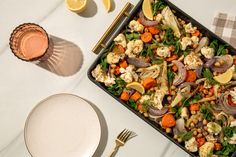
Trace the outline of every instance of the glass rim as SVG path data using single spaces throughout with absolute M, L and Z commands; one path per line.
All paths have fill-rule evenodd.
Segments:
M 49 40 L 50 42 L 49 36 L 45 29 L 39 25 L 35 23 L 24 23 L 22 24 L 21 24 L 14 28 L 10 35 L 9 41 L 9 45 L 12 52 L 17 58 L 22 60 L 25 61 L 30 62 L 38 60 L 43 57 L 44 57 L 49 48 L 49 43 L 50 45 Z M 21 30 L 26 26 L 28 25 L 32 25 L 37 27 L 41 29 L 46 36 L 47 40 L 47 46 L 48 44 L 47 48 L 43 54 L 37 57 L 31 58 L 32 59 L 27 59 L 23 58 L 16 54 L 16 50 L 14 49 L 13 44 L 14 37 L 17 32 Z

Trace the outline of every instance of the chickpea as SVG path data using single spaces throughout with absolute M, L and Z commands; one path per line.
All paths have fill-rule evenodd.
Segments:
M 220 62 L 215 62 L 214 65 L 216 67 L 220 67 L 221 66 Z
M 223 60 L 221 60 L 219 61 L 220 65 L 222 65 L 226 62 Z
M 145 112 L 144 115 L 146 117 L 148 117 L 148 113 Z
M 207 89 L 204 89 L 203 92 L 204 94 L 208 94 L 209 93 Z
M 211 101 L 210 103 L 211 105 L 215 105 L 215 101 Z
M 172 97 L 170 96 L 168 96 L 167 99 L 169 101 L 171 101 Z
M 171 128 L 166 128 L 166 133 L 171 133 Z
M 175 94 L 176 96 L 176 92 L 175 91 L 171 91 L 171 93 L 170 94 L 174 96 Z
M 176 86 L 172 85 L 171 87 L 171 91 L 172 90 L 176 89 Z
M 208 134 L 208 132 L 204 131 L 203 134 L 205 136 L 209 135 Z
M 192 121 L 190 124 L 190 127 L 194 127 L 195 125 Z
M 197 131 L 199 133 L 203 132 L 202 131 L 202 129 L 198 128 Z
M 203 122 L 204 125 L 208 125 L 206 124 L 208 123 L 206 119 L 204 119 Z
M 197 135 L 197 131 L 195 130 L 193 133 L 194 137 L 195 136 Z
M 117 66 L 115 64 L 111 64 L 111 68 L 115 68 Z
M 193 123 L 196 124 L 198 123 L 198 119 L 193 119 Z
M 204 126 L 204 130 L 208 131 L 206 130 L 208 130 L 207 126 Z
M 182 140 L 183 139 L 179 138 L 177 139 L 180 144 L 182 141 Z
M 178 135 L 174 135 L 174 139 L 177 139 L 178 137 Z
M 194 115 L 196 114 L 196 111 L 191 111 L 191 114 Z
M 198 117 L 198 121 L 200 121 L 200 122 L 204 119 L 201 117 L 202 116 Z
M 200 132 L 197 136 L 199 138 L 201 138 L 203 136 Z
M 198 44 L 193 44 L 192 46 L 194 49 L 198 47 Z

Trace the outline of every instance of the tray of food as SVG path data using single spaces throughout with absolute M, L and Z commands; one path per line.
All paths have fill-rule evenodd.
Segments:
M 88 75 L 89 79 L 131 111 L 149 124 L 185 151 L 192 156 L 198 156 L 203 157 L 214 156 L 223 157 L 236 155 L 236 69 L 236 50 L 231 46 L 174 5 L 168 1 L 162 0 L 148 1 L 144 0 L 139 2 L 136 6 L 130 9 L 131 5 L 125 8 L 106 33 L 106 44 L 101 44 L 105 39 L 105 35 L 96 47 L 96 50 L 100 46 L 100 54 L 88 70 Z

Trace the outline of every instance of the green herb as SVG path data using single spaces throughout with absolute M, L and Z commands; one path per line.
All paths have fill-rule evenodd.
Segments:
M 173 71 L 169 68 L 167 71 L 167 76 L 169 85 L 171 85 L 172 84 L 175 77 L 175 75 Z
M 177 41 L 175 45 L 175 51 L 173 53 L 176 55 L 181 56 L 182 55 L 181 50 L 181 45 L 179 41 Z
M 164 61 L 164 59 L 160 58 L 158 59 L 152 59 L 151 63 L 154 64 L 162 64 Z
M 200 109 L 200 113 L 203 115 L 204 119 L 209 120 L 207 121 L 211 121 L 213 118 L 213 114 L 211 106 L 209 104 L 205 104 L 203 105 L 202 105 Z
M 184 57 L 185 57 L 191 53 L 188 51 L 184 51 Z
M 176 119 L 180 118 L 182 112 L 183 106 L 179 106 L 177 105 L 173 107 L 172 110 L 174 113 L 175 111 L 175 115 Z
M 195 103 L 200 100 L 202 99 L 202 98 L 201 94 L 197 93 L 199 94 L 194 95 L 192 99 L 192 102 Z
M 108 70 L 108 66 L 107 57 L 108 52 L 106 53 L 104 53 L 101 57 L 100 61 L 101 63 L 100 64 L 103 71 L 107 71 Z
M 108 87 L 108 91 L 117 96 L 119 96 L 122 92 L 126 84 L 127 83 L 123 80 L 121 79 L 117 79 L 115 80 L 116 84 L 113 85 Z
M 216 40 L 214 40 L 210 43 L 209 47 L 214 49 L 216 53 L 218 49 L 218 40 L 214 39 Z
M 134 39 L 139 39 L 140 37 L 141 36 L 137 33 L 125 33 L 126 39 L 130 41 Z
M 219 56 L 227 54 L 227 45 L 219 45 L 218 43 L 218 39 L 217 41 L 216 39 L 212 41 L 209 46 L 211 48 L 213 48 L 216 54 L 216 56 Z
M 189 106 L 190 104 L 190 100 L 192 97 L 191 96 L 187 98 L 183 98 L 182 102 L 182 106 L 185 107 Z
M 217 56 L 226 55 L 227 53 L 227 49 L 226 51 L 227 46 L 225 45 L 220 45 L 216 53 Z
M 156 1 L 156 2 L 152 4 L 153 15 L 155 16 L 159 13 L 157 12 L 165 8 L 166 6 L 166 4 L 161 0 L 160 0 Z
M 137 110 L 137 105 L 133 99 L 129 99 L 127 103 L 129 103 L 127 104 L 136 110 Z
M 180 133 L 179 137 L 180 135 L 180 137 L 183 141 L 187 141 L 191 139 L 193 136 L 193 131 L 189 131 L 191 132 L 186 132 Z
M 216 84 L 217 82 L 213 79 L 213 75 L 209 68 L 205 68 L 203 71 L 203 76 L 208 80 L 210 84 Z
M 143 109 L 145 113 L 150 105 L 150 100 L 145 100 L 142 105 L 143 105 Z
M 236 151 L 236 145 L 232 144 L 227 143 L 229 142 L 224 141 L 222 144 L 222 149 L 216 152 L 215 154 L 219 156 L 220 157 L 227 157 L 232 153 Z
M 173 33 L 173 30 L 171 28 L 167 28 L 165 32 L 164 39 L 163 40 L 163 44 L 166 45 L 176 45 L 177 39 L 176 41 Z
M 227 126 L 229 127 L 224 127 L 223 132 L 224 132 L 224 136 L 228 138 L 234 137 L 233 136 L 233 134 L 236 134 L 236 128 L 235 127 L 231 127 Z

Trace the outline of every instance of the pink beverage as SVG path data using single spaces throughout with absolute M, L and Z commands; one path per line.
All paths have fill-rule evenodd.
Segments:
M 43 28 L 36 24 L 31 23 L 27 23 L 19 26 L 14 29 L 11 35 L 10 42 L 10 47 L 13 53 L 19 58 L 26 61 L 34 61 L 39 59 L 44 56 L 49 46 L 49 38 L 46 32 Z

